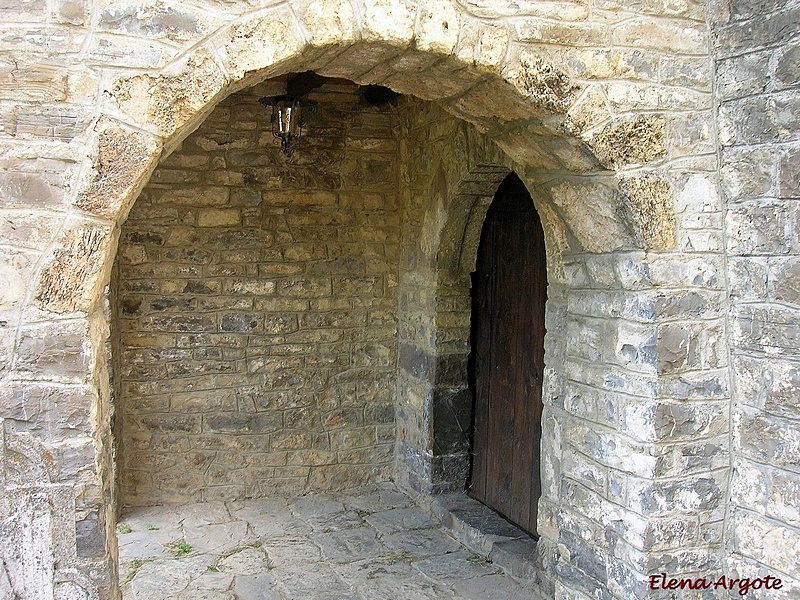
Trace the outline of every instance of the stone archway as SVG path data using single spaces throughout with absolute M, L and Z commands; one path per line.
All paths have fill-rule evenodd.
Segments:
M 244 14 L 191 44 L 162 69 L 117 77 L 105 94 L 71 205 L 47 254 L 38 262 L 24 310 L 26 320 L 14 337 L 15 370 L 24 384 L 30 377 L 77 385 L 86 396 L 92 431 L 82 442 L 83 458 L 72 481 L 79 493 L 81 520 L 96 524 L 86 539 L 101 540 L 79 558 L 78 569 L 94 568 L 113 579 L 113 526 L 107 378 L 102 300 L 116 248 L 117 229 L 160 158 L 171 153 L 226 95 L 272 76 L 306 70 L 389 87 L 433 102 L 484 132 L 506 155 L 501 162 L 519 172 L 541 208 L 555 280 L 551 328 L 564 330 L 563 342 L 547 349 L 555 359 L 547 375 L 546 394 L 552 410 L 545 424 L 542 567 L 553 585 L 565 589 L 641 590 L 648 569 L 641 565 L 662 550 L 650 537 L 653 520 L 696 508 L 713 513 L 725 489 L 711 462 L 684 478 L 679 465 L 664 467 L 664 448 L 688 433 L 659 426 L 677 411 L 674 400 L 710 389 L 694 373 L 708 358 L 688 349 L 698 336 L 697 315 L 687 309 L 659 304 L 653 286 L 703 286 L 713 260 L 690 244 L 703 242 L 679 229 L 674 208 L 701 214 L 713 188 L 687 184 L 686 173 L 703 168 L 668 161 L 690 154 L 677 129 L 668 130 L 663 112 L 667 106 L 702 112 L 709 102 L 689 76 L 665 72 L 656 85 L 623 56 L 611 57 L 609 24 L 575 13 L 576 26 L 552 23 L 555 13 L 498 23 L 448 2 L 366 2 L 357 9 L 348 1 L 324 2 L 294 2 Z M 641 38 L 629 25 L 648 25 L 648 18 L 630 21 L 622 14 L 614 24 L 614 39 L 635 48 Z M 705 29 L 681 20 L 695 53 L 702 54 Z M 594 43 L 602 49 L 589 60 L 578 51 L 564 53 L 563 40 L 579 49 Z M 445 328 L 428 321 L 419 323 L 415 340 Z M 41 343 L 45 320 L 55 329 L 57 341 Z M 423 294 L 423 322 L 436 300 Z M 570 65 L 576 59 L 582 66 L 581 82 Z M 687 270 L 681 253 L 695 251 Z M 105 595 L 114 584 L 99 583 Z M 648 502 L 650 492 L 665 501 Z M 457 182 L 456 171 L 444 176 Z M 703 198 L 690 197 L 700 188 Z

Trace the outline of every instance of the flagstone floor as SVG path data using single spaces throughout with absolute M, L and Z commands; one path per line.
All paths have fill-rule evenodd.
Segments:
M 540 597 L 530 583 L 521 583 L 481 557 L 464 548 L 408 497 L 387 484 L 344 493 L 312 495 L 292 500 L 270 499 L 140 508 L 131 509 L 119 520 L 118 533 L 123 600 L 425 600 L 429 599 L 536 600 Z

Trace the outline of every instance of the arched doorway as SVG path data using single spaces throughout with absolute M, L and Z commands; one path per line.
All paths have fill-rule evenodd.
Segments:
M 540 452 L 544 359 L 545 309 L 547 282 L 544 235 L 540 219 L 527 190 L 517 175 L 512 173 L 501 184 L 494 198 L 483 227 L 473 282 L 473 352 L 471 358 L 471 375 L 475 400 L 471 479 L 469 489 L 475 497 L 533 535 L 537 535 L 537 505 L 541 493 Z

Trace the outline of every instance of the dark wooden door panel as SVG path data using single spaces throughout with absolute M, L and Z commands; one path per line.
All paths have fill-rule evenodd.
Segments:
M 541 399 L 543 367 L 544 313 L 547 286 L 543 232 L 538 215 L 522 182 L 513 174 L 501 184 L 491 206 L 483 229 L 476 270 L 473 280 L 473 383 L 475 398 L 472 478 L 469 486 L 473 495 L 531 533 L 536 534 L 537 505 L 541 490 L 539 471 L 542 403 Z

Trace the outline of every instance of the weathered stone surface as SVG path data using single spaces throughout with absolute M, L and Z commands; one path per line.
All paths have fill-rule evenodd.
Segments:
M 354 37 L 356 26 L 356 18 L 353 4 L 348 0 L 302 0 L 294 4 L 294 9 L 304 27 L 310 42 L 315 45 L 323 45 L 338 42 L 344 39 L 350 39 Z
M 565 112 L 574 99 L 579 86 L 571 80 L 569 76 L 558 68 L 550 64 L 540 57 L 533 57 L 529 58 L 522 58 L 517 69 L 505 73 L 505 77 L 513 83 L 529 100 L 532 104 L 547 111 L 558 112 Z
M 667 181 L 656 177 L 650 178 L 632 177 L 624 179 L 621 186 L 630 203 L 630 209 L 637 224 L 644 247 L 649 250 L 667 250 L 675 246 L 675 228 L 674 203 L 670 187 Z
M 662 117 L 661 116 L 640 117 L 634 120 L 609 124 L 593 136 L 590 143 L 593 150 L 598 156 L 602 164 L 608 168 L 623 167 L 631 164 L 648 162 L 662 156 L 667 152 L 664 142 L 664 133 L 666 122 Z
M 413 37 L 417 10 L 416 4 L 408 0 L 363 0 L 362 8 L 363 28 L 362 35 L 368 40 L 379 40 L 388 42 L 394 45 L 408 41 Z
M 458 41 L 461 22 L 461 15 L 455 2 L 451 0 L 438 1 L 428 0 L 420 5 L 417 29 L 415 38 L 417 46 L 422 50 L 446 54 L 452 53 Z
M 232 25 L 226 35 L 217 38 L 217 43 L 225 56 L 225 68 L 238 80 L 248 73 L 274 67 L 281 62 L 294 56 L 299 53 L 304 44 L 294 16 L 291 11 L 285 8 L 279 8 Z
M 155 166 L 155 161 L 160 149 L 157 141 L 138 132 L 129 131 L 109 121 L 104 121 L 97 126 L 97 153 L 85 189 L 78 195 L 76 206 L 87 211 L 110 219 L 125 218 L 129 207 L 142 182 Z
M 580 242 L 584 250 L 591 252 L 610 251 L 635 244 L 634 233 L 631 228 L 633 224 L 626 220 L 619 219 L 619 215 L 625 213 L 621 204 L 623 200 L 614 190 L 603 185 L 587 185 L 580 183 L 563 182 L 551 188 L 550 194 L 554 203 L 571 227 L 571 232 Z
M 208 106 L 223 89 L 228 82 L 220 67 L 208 51 L 199 51 L 187 59 L 185 63 L 178 64 L 169 72 L 155 77 L 144 75 L 118 79 L 114 85 L 113 96 L 122 111 L 146 127 L 153 128 L 164 137 L 169 137 L 197 116 L 198 111 Z
M 36 297 L 43 309 L 57 313 L 67 313 L 77 311 L 87 311 L 96 300 L 98 287 L 107 271 L 106 254 L 112 242 L 112 235 L 109 226 L 86 222 L 81 224 L 74 224 L 63 233 L 59 246 L 55 250 L 38 279 Z

